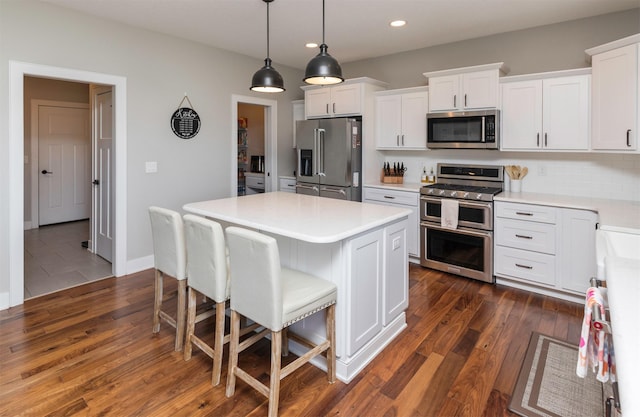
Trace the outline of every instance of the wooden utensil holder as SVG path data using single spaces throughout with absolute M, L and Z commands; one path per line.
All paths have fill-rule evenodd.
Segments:
M 385 175 L 385 169 L 381 170 L 381 174 L 380 179 L 381 183 L 390 184 L 403 184 L 403 177 L 402 175 L 394 176 L 389 176 Z

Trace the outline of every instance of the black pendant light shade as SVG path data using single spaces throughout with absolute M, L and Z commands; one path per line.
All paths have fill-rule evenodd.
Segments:
M 263 0 L 267 5 L 267 57 L 265 60 L 265 65 L 254 74 L 252 78 L 252 84 L 250 89 L 254 91 L 272 93 L 285 91 L 283 79 L 276 69 L 271 66 L 272 61 L 269 57 L 269 3 L 274 0 Z
M 343 82 L 342 71 L 340 66 L 336 59 L 329 55 L 327 51 L 328 47 L 325 43 L 325 4 L 323 0 L 322 35 L 322 43 L 320 46 L 320 53 L 310 61 L 307 65 L 303 81 L 308 84 L 319 85 L 326 85 L 337 84 Z

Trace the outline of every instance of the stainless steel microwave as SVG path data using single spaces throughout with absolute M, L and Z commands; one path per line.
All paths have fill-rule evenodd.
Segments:
M 427 113 L 427 147 L 434 149 L 453 149 L 457 148 L 470 149 L 499 149 L 499 141 L 500 111 L 496 109 L 491 110 L 459 112 L 439 113 Z

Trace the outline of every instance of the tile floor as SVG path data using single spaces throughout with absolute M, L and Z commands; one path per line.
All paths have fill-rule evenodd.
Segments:
M 82 246 L 82 242 L 88 240 L 90 235 L 90 228 L 89 219 L 73 222 L 43 226 L 39 228 L 25 231 L 24 236 L 24 258 L 25 262 L 24 297 L 27 299 L 112 276 L 112 267 L 111 263 L 92 253 Z

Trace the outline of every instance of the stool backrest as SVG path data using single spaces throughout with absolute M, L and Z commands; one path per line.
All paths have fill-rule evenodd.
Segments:
M 218 303 L 226 301 L 229 297 L 229 279 L 224 232 L 220 224 L 212 220 L 199 216 L 188 214 L 184 216 L 185 235 L 187 254 L 187 267 L 188 285 Z
M 186 252 L 182 216 L 178 213 L 168 209 L 153 206 L 149 208 L 152 233 L 154 253 L 154 265 L 156 269 L 179 280 L 186 279 Z
M 272 237 L 253 231 L 236 227 L 228 227 L 226 231 L 230 258 L 231 296 L 231 308 L 252 320 L 270 329 L 278 329 L 282 327 L 283 304 L 280 273 L 281 269 L 277 241 Z

